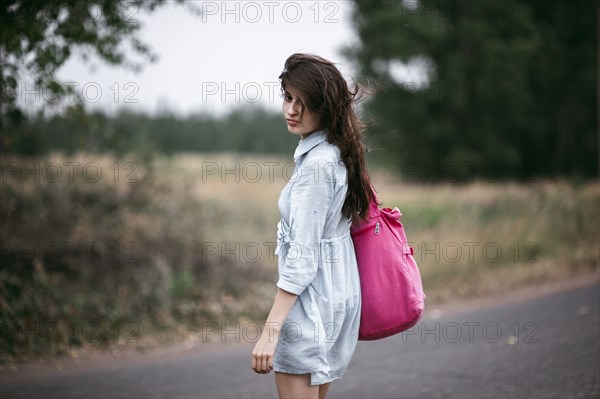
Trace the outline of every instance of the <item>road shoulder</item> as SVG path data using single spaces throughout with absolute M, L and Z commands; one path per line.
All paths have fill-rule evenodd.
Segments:
M 162 345 L 115 348 L 104 350 L 90 349 L 71 350 L 68 355 L 49 359 L 43 359 L 22 363 L 13 363 L 0 365 L 1 384 L 81 372 L 92 372 L 104 369 L 112 369 L 156 362 L 167 362 L 187 357 L 218 355 L 228 351 L 247 350 L 249 355 L 253 345 L 252 342 L 211 341 L 203 342 L 202 335 L 198 333 L 189 335 L 182 341 Z M 426 305 L 425 319 L 437 319 L 444 316 L 505 305 L 513 303 L 520 303 L 546 296 L 598 284 L 600 283 L 599 271 L 557 281 L 547 282 L 528 286 L 505 293 L 482 297 L 449 302 L 439 305 Z

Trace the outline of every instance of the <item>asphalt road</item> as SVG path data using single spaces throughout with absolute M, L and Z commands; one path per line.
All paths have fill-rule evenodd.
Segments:
M 442 312 L 430 311 L 425 319 L 412 330 L 380 341 L 359 343 L 351 364 L 343 379 L 332 383 L 329 398 L 575 398 L 600 396 L 600 296 L 599 285 L 595 283 L 574 289 L 501 304 L 487 303 Z M 218 350 L 187 351 L 177 355 L 125 362 L 115 361 L 108 365 L 52 373 L 12 374 L 5 371 L 0 377 L 0 395 L 2 399 L 23 398 L 275 398 L 277 393 L 272 375 L 257 375 L 249 368 L 251 344 L 224 346 Z

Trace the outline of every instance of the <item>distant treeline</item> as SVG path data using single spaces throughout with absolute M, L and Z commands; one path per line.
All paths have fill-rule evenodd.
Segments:
M 289 134 L 282 116 L 278 114 L 260 109 L 251 111 L 241 109 L 232 112 L 225 117 L 219 117 L 200 114 L 183 117 L 168 113 L 152 115 L 124 110 L 114 116 L 110 116 L 100 111 L 86 111 L 80 108 L 73 108 L 62 114 L 49 117 L 38 116 L 31 118 L 9 118 L 3 128 L 0 148 L 5 152 L 27 155 L 42 155 L 52 151 L 63 151 L 69 154 L 76 151 L 99 152 L 111 152 L 117 155 L 128 153 L 157 153 L 170 154 L 181 152 L 243 152 L 272 154 L 277 153 L 291 155 L 299 139 Z
M 282 115 L 262 109 L 238 109 L 225 116 L 198 114 L 184 117 L 169 113 L 151 115 L 124 110 L 114 115 L 77 108 L 73 108 L 59 115 L 15 118 L 6 118 L 2 126 L 0 146 L 1 152 L 35 156 L 40 156 L 53 151 L 61 151 L 70 154 L 79 151 L 94 153 L 111 153 L 117 156 L 133 154 L 140 159 L 151 159 L 153 154 L 173 154 L 181 152 L 230 152 L 284 155 L 291 158 L 299 138 L 288 133 Z M 473 141 L 456 137 L 442 146 L 429 136 L 436 137 L 424 125 L 411 132 L 396 131 L 385 127 L 386 120 L 379 115 L 373 114 L 371 124 L 366 133 L 366 142 L 370 150 L 368 163 L 383 166 L 396 173 L 405 181 L 436 183 L 441 182 L 463 182 L 477 179 L 523 181 L 545 177 L 594 178 L 598 176 L 597 137 L 583 130 L 570 139 L 581 144 L 575 148 L 564 145 L 566 160 L 560 164 L 551 161 L 555 158 L 556 138 L 550 133 L 536 136 L 536 146 L 531 148 L 531 140 L 510 140 L 503 136 L 504 130 L 498 129 L 496 137 L 491 130 L 480 136 L 475 151 Z M 503 141 L 503 151 L 510 150 L 512 157 L 500 156 L 498 147 L 489 142 Z M 433 142 L 427 145 L 414 145 L 428 140 Z M 442 155 L 453 153 L 451 159 Z

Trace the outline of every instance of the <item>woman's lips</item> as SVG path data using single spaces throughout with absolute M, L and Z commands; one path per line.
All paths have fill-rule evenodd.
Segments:
M 300 122 L 296 120 L 291 119 L 287 119 L 287 123 L 291 126 L 295 126 L 299 124 Z

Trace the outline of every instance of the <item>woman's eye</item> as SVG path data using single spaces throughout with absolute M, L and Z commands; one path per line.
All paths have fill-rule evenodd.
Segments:
M 293 101 L 292 96 L 288 94 L 284 94 L 284 97 L 285 101 L 290 102 L 292 102 Z

